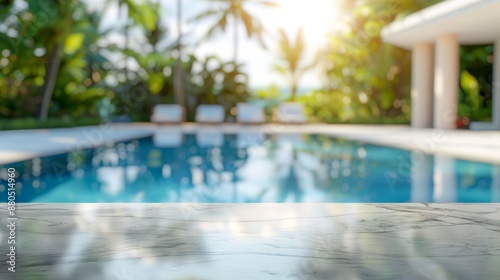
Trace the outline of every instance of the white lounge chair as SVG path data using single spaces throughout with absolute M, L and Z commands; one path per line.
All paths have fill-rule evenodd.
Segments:
M 180 105 L 172 104 L 157 104 L 159 105 L 155 105 L 153 109 L 153 113 L 151 117 L 151 122 L 164 123 L 179 123 L 183 121 L 184 119 L 184 113 L 183 109 Z
M 278 106 L 275 110 L 273 115 L 273 119 L 275 122 L 300 124 L 305 123 L 307 119 L 304 113 L 304 106 L 300 103 L 283 103 Z
M 265 116 L 263 108 L 257 105 L 248 103 L 238 103 L 237 106 L 237 121 L 238 123 L 247 124 L 256 124 L 265 123 Z
M 220 123 L 224 122 L 224 110 L 223 106 L 219 105 L 200 105 L 197 107 L 195 121 L 199 123 Z

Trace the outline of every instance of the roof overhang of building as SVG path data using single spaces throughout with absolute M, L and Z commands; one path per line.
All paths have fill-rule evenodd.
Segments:
M 420 42 L 427 42 L 434 43 L 437 37 L 443 34 L 455 34 L 460 44 L 469 45 L 488 44 L 500 40 L 500 0 L 447 0 L 405 17 L 403 20 L 396 21 L 385 27 L 382 31 L 382 37 L 385 42 L 407 49 Z

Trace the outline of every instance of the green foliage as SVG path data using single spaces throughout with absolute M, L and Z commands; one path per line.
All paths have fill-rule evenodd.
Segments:
M 37 119 L 31 118 L 22 118 L 18 119 L 0 119 L 0 130 L 11 130 L 32 129 L 51 128 L 72 127 L 83 126 L 96 125 L 101 124 L 101 120 L 97 118 L 86 118 L 74 120 L 64 119 L 49 119 L 45 121 L 41 121 Z
M 127 16 L 129 20 L 134 25 L 143 27 L 148 30 L 154 30 L 155 26 L 158 19 L 157 15 L 155 11 L 158 7 L 150 1 L 136 0 L 105 0 L 106 6 L 117 4 L 121 7 L 125 7 L 127 12 Z
M 255 99 L 260 100 L 278 100 L 280 99 L 282 95 L 280 91 L 278 86 L 274 85 L 272 85 L 269 88 L 265 89 L 260 89 L 255 92 L 254 97 Z
M 347 96 L 346 98 L 341 94 L 336 94 L 335 92 L 331 92 L 315 91 L 299 97 L 298 101 L 303 103 L 305 106 L 305 112 L 309 119 L 311 119 L 314 121 L 329 122 L 340 121 L 345 121 L 351 119 L 353 113 L 348 103 L 343 101 L 347 101 Z
M 210 56 L 201 61 L 197 61 L 201 66 L 201 70 L 197 71 L 190 68 L 187 77 L 193 83 L 190 99 L 187 104 L 192 103 L 196 104 L 192 109 L 199 104 L 222 104 L 225 109 L 226 116 L 231 115 L 231 109 L 235 107 L 237 103 L 247 101 L 249 94 L 247 86 L 248 80 L 247 75 L 241 72 L 241 65 L 231 62 L 224 62 L 214 56 Z
M 81 96 L 94 90 L 87 90 L 90 77 L 100 77 L 104 76 L 99 66 L 94 64 L 92 59 L 87 59 L 93 56 L 96 60 L 99 56 L 91 51 L 96 45 L 98 36 L 91 33 L 97 31 L 91 20 L 97 18 L 87 14 L 85 6 L 75 1 L 65 1 L 61 3 L 54 1 L 45 1 L 42 6 L 40 1 L 28 1 L 28 6 L 23 9 L 14 11 L 10 16 L 11 20 L 4 25 L 9 30 L 17 30 L 17 36 L 11 36 L 12 32 L 2 33 L 4 41 L 8 47 L 1 52 L 5 66 L 0 77 L 0 97 L 5 99 L 0 104 L 0 117 L 35 117 L 39 113 L 42 94 L 48 82 L 47 72 L 56 62 L 59 69 L 56 73 L 49 114 L 55 117 L 69 117 L 78 118 L 84 116 L 97 117 L 92 108 L 93 104 L 87 102 L 93 98 L 97 101 L 97 94 L 88 94 L 83 104 L 75 103 L 82 100 Z M 62 53 L 54 56 L 53 50 L 57 44 L 62 44 Z M 76 106 L 88 105 L 89 109 L 73 110 Z
M 328 50 L 321 53 L 318 58 L 324 69 L 328 84 L 323 92 L 304 97 L 303 101 L 308 105 L 308 111 L 318 113 L 318 121 L 334 122 L 355 120 L 368 122 L 374 119 L 408 119 L 410 110 L 410 62 L 411 56 L 409 52 L 395 47 L 382 42 L 380 35 L 382 28 L 394 20 L 410 13 L 431 5 L 440 1 L 434 0 L 422 0 L 388 1 L 366 0 L 353 2 L 346 6 L 347 12 L 343 30 L 331 36 Z M 316 97 L 318 104 L 313 104 Z
M 366 0 L 362 1 L 344 1 L 348 16 L 344 24 L 344 29 L 331 36 L 328 50 L 320 54 L 318 61 L 322 62 L 328 84 L 324 91 L 309 94 L 300 99 L 307 105 L 307 111 L 319 121 L 332 122 L 370 122 L 375 119 L 399 120 L 397 122 L 408 122 L 410 115 L 411 56 L 409 52 L 383 43 L 380 36 L 382 28 L 394 20 L 398 20 L 418 10 L 440 2 L 439 0 L 393 0 L 389 1 Z M 461 72 L 459 116 L 480 120 L 488 120 L 491 116 L 491 64 L 492 50 L 491 46 L 473 46 L 461 47 Z
M 272 85 L 267 88 L 259 89 L 251 93 L 249 99 L 250 102 L 255 103 L 263 107 L 266 116 L 271 119 L 273 113 L 273 109 L 277 107 L 281 102 L 286 102 L 286 98 L 284 98 L 284 94 L 280 91 L 279 87 L 275 85 Z
M 65 38 L 64 45 L 64 52 L 67 54 L 73 54 L 75 53 L 82 47 L 84 39 L 84 34 L 79 32 L 78 33 L 74 33 L 69 35 Z
M 116 3 L 126 8 L 129 21 L 125 29 L 102 29 L 103 11 L 91 11 L 85 2 L 52 0 L 48 1 L 28 1 L 27 7 L 15 8 L 11 5 L 1 9 L 0 17 L 10 19 L 0 23 L 4 32 L 0 33 L 0 119 L 21 119 L 10 126 L 3 123 L 2 129 L 67 126 L 81 119 L 101 119 L 116 115 L 127 115 L 136 121 L 148 121 L 155 103 L 174 103 L 173 80 L 176 62 L 175 48 L 178 44 L 168 42 L 168 29 L 162 25 L 158 13 L 159 7 L 150 1 L 128 0 L 109 0 L 106 4 Z M 248 98 L 247 77 L 241 70 L 241 66 L 212 57 L 201 60 L 185 52 L 182 59 L 183 78 L 188 115 L 192 118 L 196 106 L 202 103 L 216 103 L 224 105 L 228 115 L 236 104 Z M 51 93 L 48 113 L 51 118 L 44 124 L 34 120 L 38 115 L 44 90 L 47 86 L 48 61 L 56 62 L 59 69 L 53 80 L 54 88 Z M 123 37 L 128 38 L 129 30 L 134 30 L 134 41 L 140 41 L 141 45 L 114 43 L 108 40 L 111 33 L 122 33 Z M 138 67 L 124 69 L 119 63 L 125 60 L 134 60 Z M 54 49 L 59 44 L 61 48 L 54 61 L 50 59 Z M 55 119 L 64 120 L 56 123 Z
M 225 62 L 214 56 L 209 56 L 201 60 L 193 55 L 186 55 L 183 59 L 181 66 L 183 73 L 183 85 L 186 92 L 185 101 L 188 121 L 193 121 L 196 107 L 201 104 L 220 104 L 225 108 L 226 116 L 231 116 L 231 109 L 235 107 L 237 103 L 245 101 L 248 97 L 248 76 L 241 71 L 241 65 L 230 62 Z M 139 77 L 130 91 L 125 94 L 116 94 L 117 104 L 117 114 L 137 114 L 133 119 L 147 121 L 151 113 L 152 107 L 158 103 L 175 103 L 175 98 L 173 93 L 174 75 L 176 59 L 171 56 L 167 57 L 155 53 L 143 54 L 138 52 L 128 51 L 129 56 L 134 58 L 145 72 Z M 130 110 L 131 106 L 136 109 Z
M 493 69 L 492 65 L 493 53 L 493 45 L 486 45 L 482 46 L 461 46 L 461 79 L 460 84 L 459 117 L 467 117 L 472 120 L 481 121 L 491 121 L 492 109 L 492 75 Z
M 335 124 L 410 124 L 410 120 L 405 116 L 398 116 L 389 118 L 385 117 L 372 117 L 372 113 L 369 109 L 352 104 L 351 100 L 343 94 L 338 92 L 332 92 L 314 91 L 299 97 L 298 101 L 305 104 L 305 113 L 310 121 L 315 122 L 323 122 Z

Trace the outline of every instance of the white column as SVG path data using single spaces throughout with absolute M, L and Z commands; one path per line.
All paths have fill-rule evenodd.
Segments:
M 434 160 L 434 185 L 433 198 L 435 203 L 451 203 L 456 202 L 457 198 L 457 182 L 455 172 L 455 160 L 449 157 L 441 155 L 435 155 Z
M 438 129 L 455 129 L 457 116 L 458 106 L 459 74 L 459 44 L 454 34 L 446 34 L 438 37 L 436 41 L 435 73 L 434 90 L 434 127 Z
M 417 128 L 431 128 L 433 120 L 433 103 L 434 81 L 434 51 L 432 43 L 421 42 L 413 46 L 412 55 L 412 71 L 411 106 L 411 126 Z
M 431 163 L 431 157 L 421 152 L 412 152 L 411 161 L 411 202 L 429 202 L 429 199 L 431 199 L 432 173 Z
M 494 53 L 493 76 L 493 97 L 492 116 L 492 120 L 494 129 L 500 130 L 500 39 L 494 43 Z

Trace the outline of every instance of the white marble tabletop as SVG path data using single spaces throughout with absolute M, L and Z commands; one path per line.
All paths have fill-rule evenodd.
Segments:
M 6 269 L 8 228 L 0 226 L 0 279 L 146 279 L 190 280 L 251 279 L 434 279 L 500 279 L 500 204 L 224 204 L 21 204 L 17 210 L 16 274 Z M 0 219 L 5 222 L 7 217 L 6 204 L 1 204 Z

